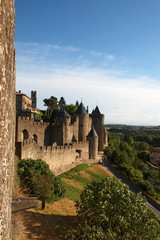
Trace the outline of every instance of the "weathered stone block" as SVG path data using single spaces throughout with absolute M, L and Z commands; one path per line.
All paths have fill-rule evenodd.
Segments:
M 14 7 L 15 1 L 13 0 L 4 1 L 6 0 L 0 0 L 0 239 L 7 240 L 11 239 L 10 238 L 11 209 L 12 187 L 13 172 L 14 165 L 15 133 L 15 60 L 14 39 L 15 17 L 15 9 Z

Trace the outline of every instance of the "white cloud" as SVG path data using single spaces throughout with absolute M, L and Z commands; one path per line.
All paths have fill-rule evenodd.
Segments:
M 17 90 L 20 89 L 30 95 L 30 90 L 37 90 L 39 107 L 43 108 L 43 99 L 52 95 L 60 98 L 62 95 L 68 103 L 73 102 L 80 101 L 82 97 L 84 105 L 88 105 L 91 111 L 98 102 L 101 112 L 105 112 L 105 119 L 106 123 L 119 123 L 147 125 L 159 125 L 160 121 L 159 107 L 160 99 L 160 83 L 148 76 L 139 76 L 123 70 L 117 70 L 110 67 L 106 69 L 101 65 L 96 66 L 96 60 L 89 57 L 87 53 L 77 48 L 77 51 L 74 51 L 74 47 L 61 47 L 64 49 L 68 49 L 69 54 L 59 55 L 60 48 L 53 45 L 52 47 L 44 45 L 43 47 L 34 43 L 29 45 L 24 49 L 18 43 L 17 48 Z M 45 56 L 45 49 L 52 50 L 54 51 L 48 51 Z M 102 57 L 97 54 L 98 59 Z M 40 54 L 39 49 L 43 49 Z M 93 57 L 97 57 L 95 53 Z M 112 60 L 114 61 L 114 56 Z
M 113 55 L 109 54 L 108 53 L 107 58 L 110 60 L 114 60 L 115 58 Z
M 100 57 L 103 55 L 101 52 L 93 51 L 89 52 L 93 55 Z

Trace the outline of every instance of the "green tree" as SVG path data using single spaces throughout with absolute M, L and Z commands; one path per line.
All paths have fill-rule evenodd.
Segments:
M 47 98 L 43 100 L 44 104 L 44 106 L 47 106 L 47 113 L 50 118 L 52 117 L 53 112 L 57 107 L 57 98 L 53 96 L 51 96 L 48 100 Z
M 46 208 L 45 207 L 45 203 L 54 200 L 55 195 L 54 192 L 54 185 L 51 179 L 48 179 L 42 175 L 38 176 L 37 176 L 33 174 L 32 178 L 31 181 L 32 179 L 32 184 L 33 190 L 38 199 L 42 201 L 42 209 Z
M 70 105 L 66 105 L 65 108 L 66 111 L 71 117 L 73 120 L 76 110 L 77 110 L 77 106 L 73 104 L 68 104 Z
M 54 176 L 54 174 L 50 171 L 49 166 L 48 164 L 41 160 L 36 160 L 29 159 L 25 160 L 20 160 L 18 163 L 18 174 L 20 179 L 21 185 L 22 188 L 26 190 L 26 193 L 33 196 L 37 196 L 39 200 L 42 200 L 42 207 L 46 206 L 45 205 L 45 201 L 49 202 L 50 201 L 64 196 L 65 191 L 63 187 L 59 178 Z
M 58 106 L 59 110 L 65 110 L 66 104 L 66 102 L 64 98 L 62 97 L 61 97 L 58 103 Z
M 144 151 L 143 151 L 141 152 L 140 152 L 137 154 L 138 158 L 142 159 L 145 163 L 150 162 L 150 154 Z
M 79 102 L 77 100 L 75 105 L 77 106 L 78 109 L 79 105 Z
M 149 145 L 147 142 L 137 142 L 136 145 L 136 149 L 142 151 L 149 151 L 150 150 L 150 146 Z
M 90 226 L 86 224 L 85 227 L 81 225 L 79 227 L 78 231 L 74 233 L 71 233 L 69 234 L 67 239 L 70 240 L 103 240 L 110 239 L 105 237 L 107 237 L 102 228 L 101 227 L 91 226 Z M 116 239 L 114 238 L 109 238 L 112 239 Z
M 97 233 L 102 235 L 102 239 L 108 239 L 125 240 L 130 239 L 149 240 L 147 239 L 157 240 L 160 238 L 160 234 L 159 221 L 152 211 L 146 208 L 146 202 L 140 194 L 136 195 L 131 192 L 127 187 L 121 184 L 118 180 L 114 178 L 108 177 L 107 179 L 100 182 L 91 182 L 84 190 L 81 195 L 80 200 L 77 204 L 78 214 L 81 218 L 85 220 L 85 225 L 80 227 L 83 228 L 83 232 L 84 235 L 87 229 L 97 229 L 93 232 L 99 231 Z M 80 239 L 77 235 L 81 233 L 82 235 L 82 231 L 79 230 L 78 232 L 72 234 L 72 235 L 69 239 Z M 88 239 L 88 240 L 95 239 L 92 234 L 86 237 L 81 239 Z

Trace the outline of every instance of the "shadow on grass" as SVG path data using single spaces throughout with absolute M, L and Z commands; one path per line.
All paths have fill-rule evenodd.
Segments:
M 30 211 L 29 210 L 21 213 L 23 218 L 23 222 L 24 228 L 23 234 L 26 238 L 24 239 L 30 239 L 51 240 L 57 240 L 66 239 L 65 236 L 69 230 L 75 229 L 78 224 L 78 220 L 76 216 L 67 216 L 57 215 L 51 214 L 51 215 Z

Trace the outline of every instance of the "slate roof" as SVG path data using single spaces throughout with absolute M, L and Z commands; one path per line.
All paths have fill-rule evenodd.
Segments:
M 82 102 L 81 103 L 78 108 L 76 112 L 76 114 L 80 115 L 83 114 L 85 115 L 88 114 Z
M 60 110 L 57 112 L 57 116 L 60 117 L 70 117 L 70 115 L 64 110 Z
M 94 127 L 93 125 L 92 128 L 87 137 L 98 138 L 98 136 Z
M 96 106 L 95 110 L 91 111 L 93 112 L 91 113 L 96 115 L 97 114 L 101 114 L 100 110 L 99 110 L 98 106 Z
M 76 139 L 73 133 L 72 141 L 73 143 L 78 141 Z

